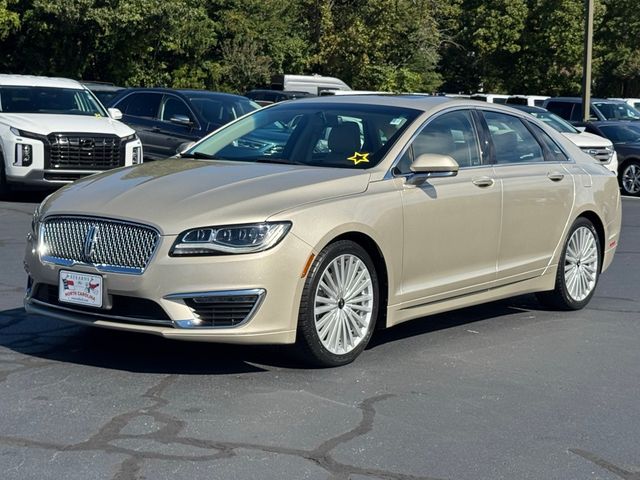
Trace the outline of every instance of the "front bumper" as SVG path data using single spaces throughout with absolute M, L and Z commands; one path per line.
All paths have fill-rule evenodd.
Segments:
M 18 185 L 41 187 L 53 187 L 67 184 L 84 177 L 102 172 L 103 170 L 75 168 L 52 168 L 48 162 L 49 148 L 46 144 L 46 136 L 40 140 L 28 137 L 20 137 L 19 143 L 31 145 L 32 151 L 32 162 L 29 166 L 14 165 L 16 141 L 6 141 L 5 148 L 5 172 L 8 183 Z M 120 162 L 120 166 L 129 166 L 133 164 L 134 152 L 137 148 L 138 163 L 142 162 L 143 153 L 141 140 L 137 139 L 123 144 L 124 156 L 124 163 Z
M 76 265 L 72 268 L 41 262 L 35 247 L 35 241 L 29 237 L 25 257 L 25 267 L 31 281 L 25 297 L 25 309 L 30 313 L 92 326 L 154 334 L 173 339 L 227 343 L 266 344 L 289 344 L 295 341 L 299 303 L 304 282 L 301 273 L 311 253 L 311 248 L 290 231 L 283 241 L 271 250 L 254 254 L 195 257 L 169 257 L 168 252 L 176 236 L 162 236 L 155 256 L 142 275 L 101 272 L 89 265 Z M 235 294 L 241 295 L 247 291 L 262 291 L 260 300 L 247 320 L 231 327 L 198 327 L 198 317 L 185 299 L 198 295 Z M 105 309 L 80 308 L 55 301 L 47 301 L 36 295 L 40 288 L 57 289 L 60 268 L 102 276 Z M 153 301 L 163 313 L 155 318 L 124 315 L 111 308 L 116 298 L 121 304 L 129 299 L 131 303 Z

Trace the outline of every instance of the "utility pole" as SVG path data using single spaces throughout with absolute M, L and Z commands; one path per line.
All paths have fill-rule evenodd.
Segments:
M 582 92 L 582 109 L 583 122 L 588 122 L 590 115 L 591 91 L 592 56 L 593 36 L 594 0 L 585 0 L 586 15 L 585 20 L 584 58 L 583 63 Z

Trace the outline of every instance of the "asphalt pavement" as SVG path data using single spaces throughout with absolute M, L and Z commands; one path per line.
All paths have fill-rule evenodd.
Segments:
M 296 365 L 283 348 L 184 343 L 149 336 L 83 327 L 38 317 L 27 317 L 21 306 L 26 277 L 22 265 L 24 241 L 39 194 L 25 192 L 9 202 L 0 202 L 0 476 L 2 480 L 179 479 L 453 479 L 458 480 L 537 479 L 640 479 L 640 199 L 623 199 L 623 233 L 614 263 L 602 277 L 591 305 L 579 312 L 557 312 L 544 310 L 531 295 L 417 320 L 377 334 L 356 363 L 335 369 L 313 370 Z

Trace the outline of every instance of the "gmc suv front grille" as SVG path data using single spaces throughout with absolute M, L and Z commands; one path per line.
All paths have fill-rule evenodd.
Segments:
M 124 144 L 121 145 L 120 137 L 114 135 L 53 133 L 48 135 L 49 147 L 49 168 L 56 169 L 76 169 L 101 171 L 123 166 L 125 162 Z

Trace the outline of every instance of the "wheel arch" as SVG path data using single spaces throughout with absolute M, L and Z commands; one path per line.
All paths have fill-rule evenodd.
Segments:
M 591 210 L 587 210 L 580 213 L 576 219 L 585 218 L 593 224 L 595 229 L 598 236 L 599 243 L 600 249 L 600 257 L 604 260 L 604 256 L 606 239 L 604 224 L 597 213 Z M 600 267 L 602 269 L 602 261 Z
M 327 245 L 334 243 L 341 240 L 349 240 L 361 246 L 368 253 L 372 260 L 376 269 L 376 273 L 378 276 L 380 287 L 380 301 L 378 309 L 379 313 L 375 328 L 380 329 L 386 328 L 387 309 L 389 294 L 389 277 L 386 260 L 382 251 L 376 241 L 371 237 L 365 233 L 358 231 L 348 231 L 340 234 L 329 241 Z

